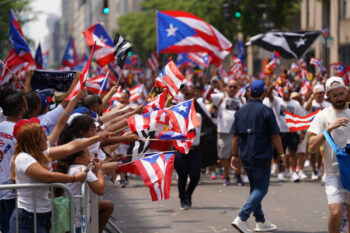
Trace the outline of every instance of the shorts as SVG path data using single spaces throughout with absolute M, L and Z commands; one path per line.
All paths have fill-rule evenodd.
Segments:
M 218 133 L 218 139 L 217 143 L 218 153 L 218 158 L 221 159 L 230 159 L 232 155 L 232 143 L 233 135 L 228 133 Z
M 288 148 L 289 150 L 290 151 L 297 151 L 297 149 L 299 142 L 299 135 L 296 133 L 280 133 L 281 139 L 282 140 L 283 148 L 284 152 L 286 152 Z
M 326 176 L 325 181 L 325 189 L 328 201 L 328 204 L 343 203 L 350 204 L 350 192 L 344 189 L 340 179 L 340 177 L 334 176 Z
M 299 143 L 297 149 L 297 153 L 306 153 L 307 149 L 307 143 L 308 141 L 306 135 L 303 140 L 299 142 L 301 143 Z

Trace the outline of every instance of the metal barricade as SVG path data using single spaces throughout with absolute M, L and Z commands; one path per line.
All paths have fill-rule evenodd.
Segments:
M 53 188 L 60 188 L 64 190 L 65 191 L 70 202 L 70 226 L 71 232 L 75 232 L 74 226 L 75 212 L 74 201 L 75 201 L 71 191 L 67 186 L 61 183 L 32 183 L 30 184 L 12 184 L 0 185 L 0 190 L 6 190 L 10 189 L 15 190 L 16 198 L 16 205 L 15 209 L 16 213 L 16 233 L 20 232 L 19 231 L 18 221 L 18 190 L 21 189 L 31 189 L 33 190 L 33 194 L 34 216 L 34 233 L 38 232 L 37 231 L 37 225 L 36 221 L 37 217 L 36 208 L 36 189 L 47 188 L 49 188 L 51 192 L 51 227 L 51 232 L 54 233 L 54 220 L 53 205 L 54 195 Z

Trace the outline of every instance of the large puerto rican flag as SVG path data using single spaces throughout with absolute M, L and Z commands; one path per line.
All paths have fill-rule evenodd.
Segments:
M 96 46 L 94 56 L 99 66 L 102 67 L 114 61 L 114 48 L 113 50 L 114 45 L 113 41 L 104 28 L 100 23 L 97 23 L 93 25 L 88 29 L 83 32 L 84 35 L 88 46 L 93 46 L 96 41 Z
M 289 128 L 291 133 L 298 131 L 305 130 L 306 130 L 309 128 L 312 121 L 318 112 L 322 110 L 322 108 L 321 108 L 316 111 L 304 117 L 293 114 L 287 111 L 285 111 L 286 115 L 286 121 L 287 125 Z
M 220 32 L 211 25 L 194 15 L 190 13 L 182 11 L 159 11 L 157 14 L 157 31 L 158 53 L 177 53 L 200 52 L 207 52 L 213 59 L 213 64 L 218 66 L 221 62 L 230 52 L 232 48 L 231 42 L 224 37 Z

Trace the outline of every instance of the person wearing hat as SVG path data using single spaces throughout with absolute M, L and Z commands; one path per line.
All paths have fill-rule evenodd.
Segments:
M 326 82 L 326 94 L 331 103 L 331 106 L 324 109 L 316 115 L 309 128 L 308 131 L 310 139 L 309 142 L 309 149 L 315 151 L 323 144 L 324 145 L 325 167 L 325 189 L 327 197 L 329 209 L 328 228 L 328 232 L 333 233 L 340 232 L 340 226 L 343 213 L 344 203 L 346 204 L 347 210 L 350 213 L 350 193 L 343 188 L 340 178 L 338 164 L 335 153 L 326 141 L 322 131 L 325 130 L 330 134 L 336 144 L 343 148 L 344 148 L 347 143 L 350 143 L 350 123 L 350 109 L 347 108 L 346 103 L 346 94 L 347 90 L 341 77 L 330 77 Z M 348 221 L 350 221 L 350 216 L 348 213 L 347 217 Z
M 271 171 L 271 160 L 273 155 L 272 144 L 277 151 L 280 157 L 284 157 L 282 144 L 278 125 L 272 109 L 261 103 L 265 96 L 265 83 L 261 80 L 252 81 L 250 88 L 250 94 L 252 98 L 248 100 L 247 104 L 239 109 L 235 114 L 235 119 L 231 129 L 233 135 L 232 146 L 232 153 L 231 166 L 235 167 L 239 160 L 238 155 L 238 146 L 241 161 L 247 173 L 250 186 L 250 196 L 238 215 L 231 224 L 241 232 L 247 233 L 251 232 L 247 225 L 247 220 L 252 212 L 254 214 L 256 225 L 255 231 L 273 231 L 277 229 L 276 225 L 266 221 L 262 210 L 261 203 L 268 190 Z
M 313 87 L 313 93 L 304 106 L 305 107 L 306 115 L 308 115 L 315 111 L 316 111 L 321 108 L 325 108 L 330 106 L 332 105 L 328 102 L 324 100 L 325 92 L 324 86 L 320 84 L 318 84 Z M 311 180 L 314 181 L 319 179 L 323 174 L 321 166 L 322 166 L 322 157 L 324 157 L 323 147 L 322 146 L 315 151 L 309 151 L 310 155 L 310 160 L 313 172 L 312 173 Z M 317 167 L 316 165 L 317 162 Z

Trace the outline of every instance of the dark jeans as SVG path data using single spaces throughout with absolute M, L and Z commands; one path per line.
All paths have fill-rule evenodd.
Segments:
M 18 209 L 18 217 L 19 229 L 19 233 L 33 233 L 34 231 L 34 213 L 27 212 L 26 210 L 22 209 Z M 47 230 L 50 223 L 51 212 L 47 212 L 49 213 L 37 213 L 37 233 L 45 233 L 49 232 Z M 16 232 L 16 211 L 13 211 L 10 221 L 10 232 Z
M 182 154 L 178 152 L 175 155 L 175 160 L 174 165 L 176 170 L 178 174 L 178 185 L 179 197 L 181 201 L 185 201 L 187 198 L 191 198 L 192 194 L 194 190 L 197 185 L 200 178 L 201 162 L 201 158 L 200 151 L 197 147 L 196 149 L 192 150 L 187 154 Z M 186 189 L 187 179 L 189 175 L 190 181 Z
M 3 233 L 9 233 L 9 226 L 10 218 L 12 213 L 15 208 L 15 199 L 7 199 L 9 200 L 2 199 L 4 200 L 0 200 L 0 231 Z
M 250 185 L 250 195 L 246 203 L 243 207 L 241 211 L 238 215 L 242 221 L 246 221 L 249 217 L 252 212 L 253 212 L 256 222 L 265 222 L 264 214 L 262 210 L 261 202 L 268 191 L 269 181 L 270 179 L 271 167 L 266 168 L 246 168 L 246 170 Z

